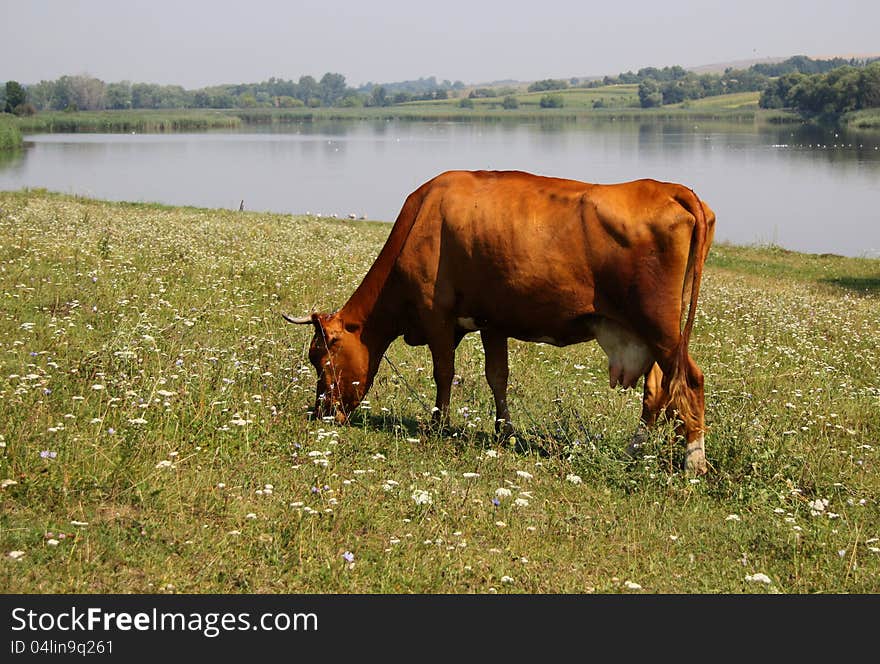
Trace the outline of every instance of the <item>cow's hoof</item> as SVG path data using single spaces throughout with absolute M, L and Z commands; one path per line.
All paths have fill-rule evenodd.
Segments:
M 642 448 L 648 440 L 648 430 L 644 426 L 640 426 L 633 435 L 631 440 L 626 450 L 627 455 L 632 458 L 636 458 L 641 452 Z
M 685 463 L 685 469 L 688 474 L 699 476 L 706 474 L 708 471 L 708 463 L 706 459 L 704 451 L 701 449 L 694 449 L 687 452 Z
M 497 439 L 503 443 L 507 441 L 510 437 L 514 435 L 514 429 L 511 423 L 505 420 L 496 420 L 495 425 L 495 431 Z

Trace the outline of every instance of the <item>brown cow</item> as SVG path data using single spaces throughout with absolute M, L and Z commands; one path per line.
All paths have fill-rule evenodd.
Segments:
M 521 172 L 452 171 L 437 176 L 409 195 L 376 261 L 347 303 L 336 313 L 286 319 L 291 322 L 314 324 L 315 332 L 308 355 L 318 374 L 315 415 L 333 415 L 344 423 L 368 392 L 387 347 L 401 334 L 408 345 L 429 345 L 437 389 L 435 419 L 447 422 L 456 347 L 466 333 L 479 330 L 485 351 L 485 373 L 495 399 L 497 431 L 511 432 L 506 395 L 508 375 L 508 337 L 562 346 L 596 339 L 609 358 L 610 386 L 632 387 L 645 375 L 642 423 L 649 427 L 666 408 L 676 411 L 686 444 L 686 468 L 698 474 L 705 473 L 703 375 L 688 353 L 702 271 L 713 236 L 715 214 L 686 186 L 649 180 L 607 185 L 536 176 Z

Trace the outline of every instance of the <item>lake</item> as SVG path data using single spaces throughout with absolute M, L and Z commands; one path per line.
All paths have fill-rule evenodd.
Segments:
M 393 221 L 408 193 L 435 175 L 447 169 L 514 169 L 605 184 L 646 177 L 683 183 L 694 189 L 717 213 L 716 240 L 745 244 L 776 244 L 792 250 L 880 258 L 880 133 L 850 134 L 795 125 L 757 126 L 751 122 L 604 120 L 581 121 L 494 121 L 472 122 L 390 121 L 323 121 L 260 129 L 181 134 L 51 134 L 26 136 L 26 150 L 0 160 L 0 190 L 34 187 L 107 199 L 238 209 L 242 199 L 246 210 L 347 216 Z

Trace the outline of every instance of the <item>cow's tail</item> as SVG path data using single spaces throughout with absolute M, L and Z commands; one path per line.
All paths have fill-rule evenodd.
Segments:
M 674 198 L 695 218 L 689 251 L 688 262 L 683 289 L 683 306 L 689 290 L 688 313 L 680 337 L 678 345 L 674 352 L 672 369 L 668 385 L 670 405 L 678 410 L 678 415 L 684 422 L 687 430 L 693 431 L 702 427 L 702 413 L 695 412 L 691 397 L 691 389 L 699 386 L 691 383 L 698 378 L 691 374 L 688 347 L 695 319 L 703 268 L 709 250 L 708 225 L 703 206 L 700 200 L 692 190 L 688 189 Z

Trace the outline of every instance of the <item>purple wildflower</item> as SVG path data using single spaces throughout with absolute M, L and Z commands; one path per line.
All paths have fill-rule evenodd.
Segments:
M 44 450 L 40 452 L 40 457 L 46 459 L 46 458 L 50 458 L 52 459 L 56 458 L 57 454 L 55 451 L 45 450 Z
M 355 557 L 353 553 L 349 551 L 347 551 L 342 554 L 342 557 L 346 562 L 350 563 L 354 562 Z

